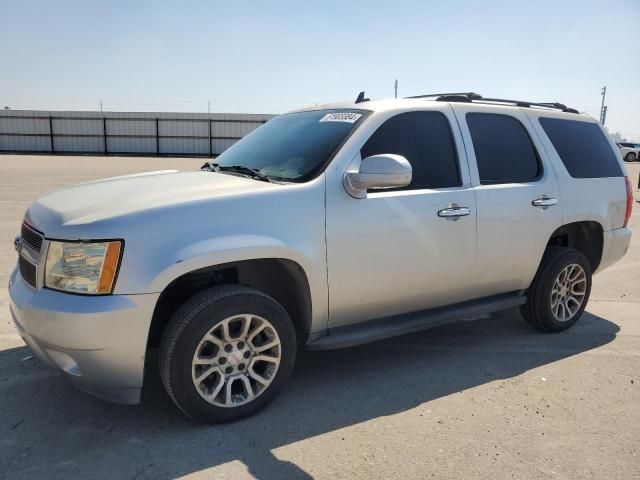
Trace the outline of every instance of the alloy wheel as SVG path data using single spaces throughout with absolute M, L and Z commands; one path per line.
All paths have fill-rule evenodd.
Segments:
M 578 264 L 574 263 L 568 265 L 561 270 L 556 279 L 552 288 L 550 302 L 552 314 L 557 321 L 562 322 L 566 322 L 570 320 L 575 316 L 582 306 L 587 293 L 587 276 L 585 270 Z
M 203 336 L 195 350 L 192 362 L 192 378 L 194 386 L 202 398 L 215 406 L 229 408 L 247 404 L 262 394 L 273 381 L 279 368 L 282 352 L 280 339 L 276 330 L 268 320 L 255 315 L 243 314 L 224 319 Z

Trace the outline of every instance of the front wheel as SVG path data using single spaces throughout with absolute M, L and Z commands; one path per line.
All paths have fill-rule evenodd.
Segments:
M 541 330 L 549 332 L 556 332 L 566 330 L 576 323 L 586 308 L 590 293 L 592 282 L 592 275 L 590 262 L 583 253 L 575 249 L 554 246 L 547 248 L 535 277 L 527 293 L 527 301 L 521 308 L 522 315 L 529 323 Z
M 636 160 L 636 156 L 635 153 L 631 152 L 629 152 L 624 158 L 625 161 L 628 162 L 632 162 Z
M 252 415 L 268 404 L 282 388 L 291 374 L 295 361 L 297 347 L 294 327 L 286 311 L 272 298 L 254 289 L 238 286 L 224 286 L 203 291 L 182 305 L 173 316 L 163 335 L 160 351 L 160 373 L 165 388 L 172 399 L 183 412 L 194 419 L 208 423 L 215 423 L 231 421 Z

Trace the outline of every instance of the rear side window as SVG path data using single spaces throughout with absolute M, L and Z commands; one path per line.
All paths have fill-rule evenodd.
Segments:
M 533 181 L 540 177 L 541 171 L 540 160 L 528 133 L 522 124 L 513 117 L 501 114 L 467 113 L 466 120 L 471 134 L 481 182 L 483 184 L 517 183 Z
M 408 112 L 394 116 L 381 125 L 372 135 L 361 150 L 362 158 L 378 154 L 396 154 L 404 156 L 412 166 L 413 173 L 411 183 L 406 187 L 398 189 L 388 189 L 384 191 L 429 188 L 442 188 L 460 186 L 461 184 L 456 151 L 449 123 L 446 117 L 441 112 Z
M 573 178 L 619 177 L 624 176 L 615 154 L 601 129 L 595 123 L 544 117 L 540 117 L 539 121 L 569 173 Z

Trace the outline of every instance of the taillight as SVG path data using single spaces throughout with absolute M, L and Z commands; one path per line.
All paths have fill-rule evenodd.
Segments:
M 633 188 L 629 177 L 625 176 L 627 200 L 625 217 L 623 227 L 626 227 L 628 224 L 631 216 L 633 204 Z

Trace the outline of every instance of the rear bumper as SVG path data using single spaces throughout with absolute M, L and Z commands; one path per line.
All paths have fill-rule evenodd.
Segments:
M 129 295 L 87 296 L 68 294 L 45 289 L 34 291 L 26 284 L 16 269 L 10 277 L 9 289 L 11 314 L 18 331 L 25 341 L 42 361 L 61 371 L 79 388 L 103 399 L 121 403 L 135 404 L 139 402 L 143 380 L 147 337 L 154 308 L 159 294 Z
M 623 257 L 627 252 L 630 244 L 631 236 L 631 229 L 624 227 L 604 232 L 602 257 L 596 273 L 600 273 L 605 269 L 612 265 Z

